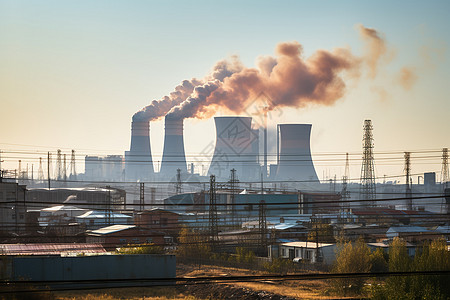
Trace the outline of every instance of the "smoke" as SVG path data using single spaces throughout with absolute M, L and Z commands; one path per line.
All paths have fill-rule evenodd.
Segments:
M 375 78 L 380 59 L 387 53 L 387 47 L 383 36 L 379 32 L 374 29 L 365 27 L 362 24 L 357 25 L 360 37 L 365 43 L 364 47 L 365 55 L 364 59 L 369 68 L 369 74 L 370 78 Z
M 209 74 L 203 79 L 198 79 L 184 80 L 181 84 L 177 86 L 173 92 L 159 100 L 154 100 L 146 107 L 134 114 L 133 121 L 151 121 L 165 116 L 172 108 L 177 106 L 184 102 L 189 96 L 198 94 L 200 95 L 205 94 L 201 91 L 206 87 L 201 88 L 210 81 L 216 81 L 220 82 L 235 73 L 240 71 L 243 67 L 237 56 L 232 56 L 228 59 L 225 59 L 217 62 Z
M 323 50 L 318 51 L 306 60 L 302 58 L 303 50 L 302 45 L 295 41 L 277 44 L 275 57 L 268 56 L 259 58 L 257 62 L 257 68 L 241 68 L 240 72 L 235 72 L 221 81 L 217 80 L 210 81 L 203 85 L 195 87 L 193 94 L 179 105 L 171 109 L 168 114 L 174 117 L 185 118 L 195 117 L 200 118 L 210 116 L 219 108 L 235 113 L 241 113 L 263 91 L 269 94 L 272 101 L 266 109 L 271 110 L 277 107 L 287 106 L 294 107 L 301 107 L 311 103 L 315 103 L 328 105 L 332 104 L 344 95 L 346 86 L 342 76 L 344 72 L 359 68 L 360 59 L 351 54 L 349 50 L 341 48 L 330 52 Z
M 397 80 L 404 89 L 409 90 L 414 84 L 417 79 L 417 76 L 413 69 L 409 67 L 403 67 L 400 71 L 398 75 Z
M 331 105 L 343 97 L 347 90 L 347 83 L 360 77 L 365 67 L 371 80 L 375 78 L 381 62 L 389 61 L 392 51 L 388 48 L 384 38 L 379 32 L 374 29 L 358 25 L 359 34 L 364 44 L 364 53 L 361 57 L 354 55 L 349 48 L 337 48 L 330 51 L 324 50 L 318 50 L 309 57 L 305 58 L 302 45 L 296 41 L 280 43 L 276 47 L 274 56 L 262 56 L 256 59 L 256 68 L 245 67 L 236 56 L 221 61 L 216 64 L 208 76 L 201 80 L 184 81 L 171 95 L 158 101 L 154 101 L 134 116 L 142 116 L 149 120 L 155 119 L 166 115 L 175 118 L 206 118 L 212 116 L 219 110 L 239 114 L 243 112 L 258 99 L 262 92 L 271 99 L 264 104 L 264 110 L 269 111 L 279 107 L 302 107 L 313 104 L 320 105 Z M 415 76 L 411 69 L 403 68 L 400 76 L 403 87 L 409 88 L 415 82 Z

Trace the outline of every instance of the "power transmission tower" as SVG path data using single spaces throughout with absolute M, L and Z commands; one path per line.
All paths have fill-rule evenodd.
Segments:
M 266 253 L 267 249 L 267 231 L 266 212 L 266 208 L 265 201 L 261 200 L 259 204 L 259 223 L 260 243 L 260 247 L 263 253 L 262 254 Z
M 59 148 L 57 151 L 56 172 L 56 178 L 57 180 L 61 180 L 62 178 L 62 168 L 61 155 L 61 151 Z
M 448 148 L 443 148 L 442 153 L 442 166 L 441 177 L 441 181 L 444 187 L 444 189 L 447 188 L 448 182 L 450 178 L 449 177 L 448 157 Z
M 39 160 L 38 178 L 39 183 L 45 182 L 44 181 L 44 175 L 42 161 L 42 157 L 40 157 Z
M 67 175 L 66 154 L 64 154 L 63 157 L 63 174 L 62 174 L 64 182 L 68 181 L 67 180 Z
M 51 161 L 52 161 L 51 157 L 51 153 L 49 152 L 48 151 L 47 162 L 47 173 L 48 187 L 49 191 L 51 187 L 51 173 L 52 165 Z
M 374 206 L 374 201 L 376 198 L 375 175 L 374 172 L 374 160 L 373 151 L 374 145 L 373 140 L 373 136 L 372 132 L 373 128 L 371 120 L 365 120 L 363 128 L 364 129 L 363 144 L 363 152 L 361 173 L 361 177 L 360 179 L 361 183 L 360 190 L 361 199 L 364 201 L 363 206 Z
M 344 175 L 342 178 L 342 188 L 341 192 L 342 206 L 342 210 L 343 214 L 344 214 L 348 213 L 349 205 L 349 203 L 347 202 L 350 198 L 350 194 L 347 187 L 349 178 L 349 162 L 348 153 L 346 153 L 346 161 L 345 166 Z
M 236 217 L 235 198 L 236 189 L 238 181 L 237 178 L 236 174 L 236 170 L 233 168 L 231 171 L 230 179 L 229 184 L 230 182 L 230 186 L 231 196 L 230 194 L 231 200 L 231 206 L 232 224 L 235 225 Z
M 209 219 L 210 239 L 211 243 L 212 242 L 214 248 L 216 242 L 218 241 L 218 230 L 217 209 L 217 203 L 216 186 L 215 175 L 211 175 L 210 178 L 210 188 L 209 215 Z
M 77 176 L 76 172 L 75 157 L 75 150 L 72 150 L 71 154 L 70 171 L 70 179 L 72 180 L 76 180 Z
M 112 211 L 111 202 L 111 188 L 110 186 L 106 186 L 106 188 L 108 191 L 107 197 L 108 195 L 107 204 L 106 217 L 106 221 L 107 225 L 111 225 L 111 209 Z
M 405 191 L 405 196 L 407 204 L 407 208 L 408 210 L 412 210 L 412 193 L 410 181 L 410 170 L 411 172 L 410 165 L 410 152 L 405 152 L 404 154 L 405 164 L 404 168 L 406 180 Z
M 181 179 L 181 169 L 177 169 L 176 183 L 175 186 L 176 190 L 176 194 L 180 194 L 181 192 L 181 186 L 182 188 Z
M 140 210 L 141 212 L 144 211 L 144 204 L 145 198 L 144 200 L 145 195 L 144 184 L 143 182 L 140 182 Z

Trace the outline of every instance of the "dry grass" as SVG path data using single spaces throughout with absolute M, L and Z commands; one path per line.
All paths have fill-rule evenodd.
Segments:
M 167 299 L 176 300 L 195 300 L 196 298 L 178 293 L 173 287 L 143 287 L 141 288 L 117 288 L 106 290 L 75 291 L 55 293 L 55 298 L 59 300 L 121 300 L 125 299 L 132 300 L 169 300 Z
M 331 298 L 323 293 L 330 288 L 329 282 L 325 280 L 300 280 L 302 281 L 264 282 L 242 282 L 226 283 L 229 285 L 248 288 L 257 291 L 261 291 L 261 290 L 280 295 L 292 297 L 299 299 L 327 299 Z M 204 276 L 235 276 L 258 275 L 263 275 L 267 273 L 256 271 L 252 271 L 243 269 L 209 266 L 202 266 L 202 269 L 179 269 L 179 276 L 195 277 Z

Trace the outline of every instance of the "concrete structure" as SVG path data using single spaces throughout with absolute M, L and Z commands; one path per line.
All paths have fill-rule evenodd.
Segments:
M 310 146 L 311 124 L 278 124 L 277 130 L 278 152 L 278 158 L 276 180 L 284 180 L 299 181 L 304 184 L 313 183 L 319 183 L 319 181 L 312 160 Z
M 164 178 L 171 178 L 176 177 L 177 173 L 177 169 L 180 169 L 181 173 L 187 173 L 187 169 L 184 145 L 183 134 L 183 119 L 175 119 L 169 116 L 165 116 L 165 127 L 164 146 L 160 174 Z
M 234 116 L 232 117 L 215 117 L 216 135 L 216 142 L 213 156 L 208 173 L 208 175 L 216 175 L 216 181 L 228 181 L 230 178 L 230 170 L 234 168 L 240 181 L 256 180 L 260 180 L 260 167 L 258 163 L 259 140 L 258 131 L 252 129 L 252 117 L 240 117 Z
M 20 185 L 15 182 L 7 181 L 0 177 L 0 232 L 16 232 L 24 231 L 26 227 L 26 216 L 25 218 L 26 210 L 26 196 L 27 190 L 25 185 Z
M 141 122 L 133 121 L 131 131 L 131 140 L 130 151 L 125 151 L 125 176 L 127 180 L 138 181 L 136 180 L 144 181 L 153 178 L 154 171 L 151 150 L 149 132 L 149 122 L 145 121 Z
M 48 286 L 50 281 L 67 281 L 56 283 L 55 287 L 62 288 L 89 288 L 127 286 L 146 286 L 154 284 L 159 285 L 171 284 L 174 282 L 168 281 L 160 281 L 152 282 L 152 279 L 171 278 L 175 278 L 176 274 L 176 259 L 174 255 L 160 255 L 147 254 L 143 255 L 106 255 L 71 257 L 41 256 L 37 257 L 12 257 L 4 262 L 7 264 L 4 266 L 5 272 L 0 274 L 3 278 L 0 279 L 42 281 L 42 287 L 36 282 L 36 288 L 44 288 Z

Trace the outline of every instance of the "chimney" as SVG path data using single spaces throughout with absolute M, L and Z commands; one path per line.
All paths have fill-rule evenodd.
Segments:
M 164 146 L 161 167 L 160 173 L 163 177 L 168 178 L 175 177 L 177 174 L 177 169 L 181 169 L 181 173 L 187 173 L 187 166 L 186 162 L 184 145 L 183 136 L 183 118 L 175 118 L 168 115 L 165 118 L 165 129 Z
M 131 127 L 131 140 L 130 151 L 125 151 L 125 175 L 128 180 L 138 180 L 142 181 L 151 179 L 154 172 L 150 145 L 149 128 L 149 121 L 133 121 Z
M 237 177 L 241 180 L 255 180 L 260 178 L 258 159 L 258 131 L 252 129 L 252 117 L 243 117 L 234 116 L 230 117 L 215 117 L 216 135 L 216 140 L 215 149 L 208 173 L 210 175 L 215 175 L 218 180 L 229 180 L 230 174 L 230 170 L 235 168 Z
M 306 181 L 305 183 L 318 183 L 319 181 L 312 160 L 310 148 L 310 142 L 311 124 L 278 124 L 277 128 L 278 152 L 278 165 L 277 169 L 276 180 L 283 180 Z

